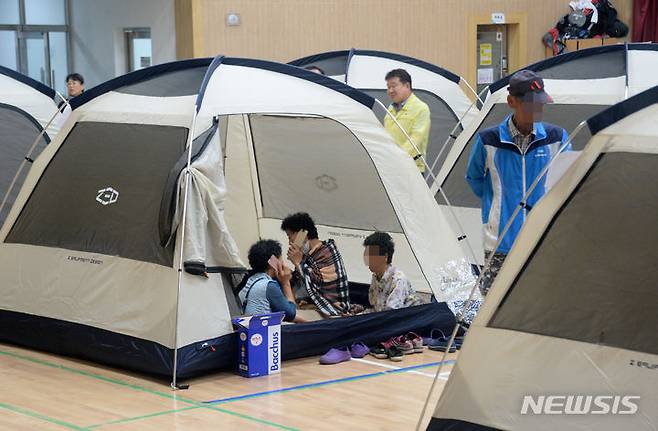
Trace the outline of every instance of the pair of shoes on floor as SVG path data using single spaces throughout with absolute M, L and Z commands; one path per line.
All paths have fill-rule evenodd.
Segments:
M 446 336 L 440 329 L 433 329 L 430 334 L 430 338 L 423 338 L 423 343 L 431 350 L 445 352 L 447 348 L 450 338 L 450 336 Z M 457 336 L 454 340 L 449 350 L 449 353 L 453 353 L 460 349 L 463 342 L 463 336 Z
M 359 342 L 352 344 L 351 349 L 346 346 L 331 349 L 319 358 L 319 363 L 323 365 L 328 365 L 335 364 L 347 361 L 353 358 L 362 358 L 369 353 L 369 348 L 364 343 Z
M 422 337 L 415 333 L 411 332 L 406 334 L 392 338 L 388 341 L 401 350 L 403 354 L 422 353 L 423 349 Z
M 402 350 L 398 346 L 394 345 L 392 339 L 387 341 L 379 343 L 378 345 L 370 349 L 370 354 L 379 359 L 389 359 L 394 362 L 402 361 L 404 354 Z
M 393 338 L 379 344 L 370 351 L 372 355 L 379 359 L 390 359 L 391 361 L 398 362 L 402 360 L 405 354 L 419 353 L 423 352 L 422 338 L 418 335 L 412 332 Z

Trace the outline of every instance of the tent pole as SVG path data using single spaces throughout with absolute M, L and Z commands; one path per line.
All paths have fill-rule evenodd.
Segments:
M 178 227 L 181 231 L 180 249 L 178 267 L 178 275 L 176 301 L 176 313 L 174 333 L 174 356 L 171 387 L 172 390 L 184 389 L 188 389 L 190 385 L 184 385 L 178 384 L 177 377 L 178 353 L 178 333 L 179 311 L 179 303 L 183 272 L 184 245 L 185 237 L 185 230 L 187 214 L 187 208 L 190 179 L 190 170 L 193 140 L 193 136 L 195 132 L 196 122 L 198 111 L 195 103 L 191 127 L 188 135 L 187 144 L 187 160 L 185 174 L 184 178 L 185 184 L 183 200 L 183 208 L 181 220 Z
M 57 108 L 55 112 L 47 123 L 42 129 L 38 135 L 29 149 L 26 155 L 22 161 L 4 196 L 0 205 L 0 213 L 1 213 L 8 199 L 10 194 L 14 187 L 25 165 L 28 161 L 32 163 L 31 155 L 38 144 L 40 140 L 46 132 L 49 127 L 60 112 Z M 68 101 L 62 97 L 58 92 L 57 95 L 65 101 L 65 105 L 69 105 Z
M 446 139 L 442 147 L 434 161 L 431 167 L 431 171 L 434 172 L 434 169 L 441 156 L 446 149 L 449 142 L 452 139 L 456 140 L 458 136 L 455 134 L 458 127 L 462 124 L 462 130 L 464 129 L 463 120 L 469 112 L 470 112 L 479 99 L 481 102 L 480 96 L 490 87 L 486 86 L 478 96 L 476 94 L 477 100 L 473 101 L 469 107 L 462 115 L 459 119 Z M 434 183 L 431 185 L 429 185 L 431 189 Z
M 493 259 L 493 252 L 492 255 L 487 259 L 483 268 L 467 300 L 462 307 L 462 312 L 455 317 L 457 321 L 447 345 L 436 373 L 416 427 L 416 431 L 419 431 L 435 386 L 442 369 L 448 353 L 453 344 L 462 319 L 465 312 L 471 304 L 483 276 L 489 268 Z M 521 209 L 525 207 L 527 200 L 531 195 L 541 180 L 546 174 L 559 155 L 566 147 L 579 133 L 588 122 L 582 121 L 568 137 L 548 163 L 540 172 L 531 184 L 519 204 L 515 209 L 498 238 L 494 248 L 496 250 L 504 238 Z
M 478 94 L 473 88 L 466 80 L 462 78 L 461 80 L 476 98 L 477 99 L 473 102 L 475 103 L 479 101 L 483 106 L 484 102 L 481 98 L 483 92 L 489 89 L 489 86 L 486 86 L 483 90 L 483 91 Z
M 625 89 L 624 100 L 628 99 L 629 93 L 629 55 L 628 42 L 624 42 L 625 52 Z
M 471 259 L 473 259 L 471 263 L 476 263 L 477 259 L 476 255 L 461 223 L 443 190 L 443 189 L 439 184 L 438 189 L 448 206 L 450 213 L 457 225 L 459 230 L 458 237 L 458 241 L 466 240 L 466 245 Z M 426 169 L 430 169 L 428 173 L 435 185 L 437 181 L 436 175 L 432 172 L 425 158 L 404 128 L 400 125 L 395 116 L 391 114 L 385 106 L 378 98 L 374 100 L 384 109 L 386 113 L 403 133 L 407 139 L 411 144 L 416 152 L 420 155 L 420 159 L 423 163 Z

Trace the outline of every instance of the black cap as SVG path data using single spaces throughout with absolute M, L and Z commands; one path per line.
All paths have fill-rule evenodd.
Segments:
M 508 88 L 509 94 L 515 97 L 523 99 L 525 101 L 539 103 L 552 103 L 553 99 L 544 91 L 544 80 L 531 70 L 522 70 L 517 72 L 510 78 Z

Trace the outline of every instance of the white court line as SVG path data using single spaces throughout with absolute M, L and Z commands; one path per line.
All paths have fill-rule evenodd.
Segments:
M 385 368 L 397 370 L 404 368 L 393 365 L 385 364 L 381 363 L 358 358 L 352 358 L 353 361 L 356 361 Z M 425 376 L 427 377 L 434 378 L 436 374 L 431 374 L 418 371 L 414 370 L 410 370 L 405 372 L 408 373 Z M 444 372 L 439 375 L 439 379 L 448 380 L 448 376 L 450 375 L 450 371 Z

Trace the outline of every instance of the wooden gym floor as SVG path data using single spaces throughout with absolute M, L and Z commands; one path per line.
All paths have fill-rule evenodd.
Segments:
M 112 431 L 135 430 L 333 430 L 414 430 L 443 353 L 428 351 L 406 356 L 401 363 L 375 359 L 371 356 L 331 366 L 320 366 L 316 357 L 284 362 L 281 375 L 248 379 L 226 372 L 189 380 L 190 389 L 172 392 L 167 383 L 125 371 L 0 343 L 0 375 L 4 389 L 0 393 L 0 430 L 95 430 Z M 424 429 L 457 355 L 450 353 L 438 381 L 423 425 Z

